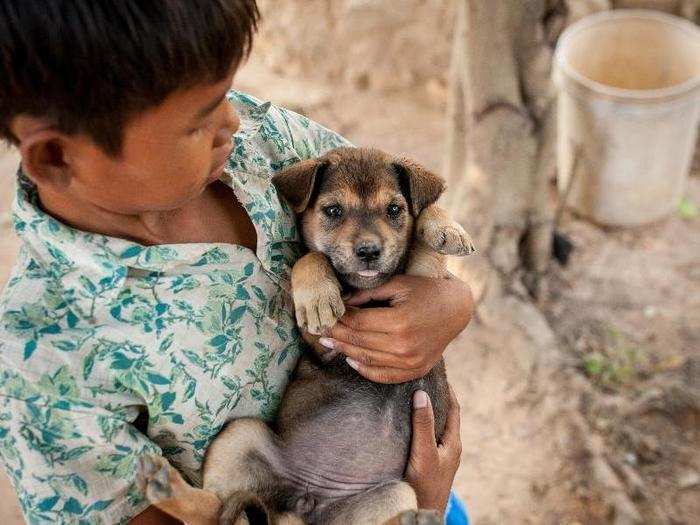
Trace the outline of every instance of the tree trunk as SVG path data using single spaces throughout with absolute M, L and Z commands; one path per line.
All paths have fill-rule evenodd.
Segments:
M 555 174 L 556 109 L 554 88 L 551 79 L 553 46 L 561 30 L 571 18 L 608 7 L 608 0 L 586 0 L 577 2 L 574 9 L 569 10 L 564 0 L 459 0 L 453 48 L 448 115 L 448 147 L 445 170 L 450 188 L 447 205 L 454 217 L 475 235 L 478 247 L 488 263 L 475 269 L 471 260 L 465 265 L 478 295 L 497 284 L 505 286 L 506 290 L 521 290 L 523 283 L 535 298 L 542 294 L 543 277 L 549 265 L 553 214 L 549 184 Z
M 449 111 L 451 127 L 448 140 L 447 176 L 451 189 L 451 200 L 448 205 L 456 218 L 477 234 L 479 248 L 507 286 L 515 285 L 523 269 L 535 278 L 528 281 L 535 285 L 548 263 L 551 232 L 551 213 L 547 198 L 548 182 L 553 173 L 552 133 L 554 117 L 554 97 L 550 79 L 551 49 L 545 35 L 545 17 L 549 12 L 546 0 L 460 0 L 453 52 L 452 88 Z

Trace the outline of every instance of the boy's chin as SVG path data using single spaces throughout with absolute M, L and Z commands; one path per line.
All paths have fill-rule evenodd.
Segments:
M 223 176 L 225 164 L 221 164 L 221 165 L 213 170 L 208 176 L 205 182 L 206 186 L 218 180 Z

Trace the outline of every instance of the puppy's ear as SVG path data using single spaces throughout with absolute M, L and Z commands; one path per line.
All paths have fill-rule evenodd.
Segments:
M 329 161 L 325 159 L 309 159 L 300 161 L 276 174 L 273 176 L 272 181 L 278 192 L 281 195 L 286 199 L 296 213 L 300 213 L 304 211 L 310 203 L 312 196 L 319 187 L 324 172 L 329 165 Z
M 431 172 L 421 165 L 409 159 L 401 158 L 394 158 L 391 165 L 398 173 L 402 191 L 409 201 L 411 212 L 416 218 L 425 207 L 437 201 L 445 188 L 445 182 L 441 177 Z

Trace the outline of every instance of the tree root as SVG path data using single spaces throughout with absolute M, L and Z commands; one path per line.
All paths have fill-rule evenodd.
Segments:
M 571 415 L 575 434 L 580 439 L 582 448 L 585 453 L 591 478 L 595 488 L 604 502 L 610 509 L 612 513 L 611 524 L 616 525 L 641 525 L 644 521 L 639 511 L 628 495 L 625 485 L 606 458 L 605 447 L 602 437 L 595 433 L 581 414 L 576 412 Z

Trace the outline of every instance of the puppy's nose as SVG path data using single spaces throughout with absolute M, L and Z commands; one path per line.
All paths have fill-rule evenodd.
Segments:
M 366 262 L 370 262 L 374 261 L 379 258 L 381 253 L 381 249 L 379 245 L 375 243 L 362 243 L 356 246 L 355 252 L 358 258 Z

